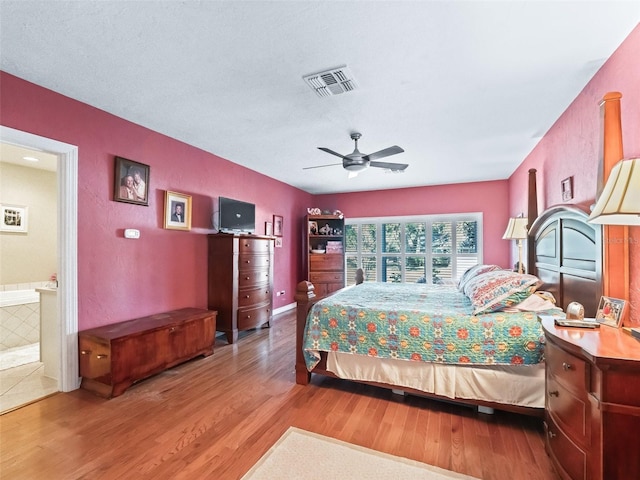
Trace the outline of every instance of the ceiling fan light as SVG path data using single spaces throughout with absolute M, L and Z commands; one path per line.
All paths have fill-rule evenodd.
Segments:
M 359 163 L 355 164 L 348 164 L 344 165 L 344 169 L 354 172 L 358 172 L 363 170 L 367 168 L 369 164 L 365 163 Z

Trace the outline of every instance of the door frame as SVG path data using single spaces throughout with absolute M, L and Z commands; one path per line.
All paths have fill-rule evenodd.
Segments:
M 79 388 L 80 382 L 78 360 L 78 305 L 77 234 L 78 186 L 78 147 L 73 145 L 0 125 L 0 140 L 5 143 L 47 152 L 58 156 L 57 175 L 57 260 L 58 268 L 57 315 L 59 330 L 59 364 L 58 389 L 65 392 Z

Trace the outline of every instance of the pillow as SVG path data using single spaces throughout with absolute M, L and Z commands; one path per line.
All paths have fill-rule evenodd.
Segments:
M 531 295 L 542 283 L 537 277 L 529 274 L 521 274 L 507 270 L 497 270 L 484 273 L 473 278 L 467 282 L 464 288 L 464 294 L 468 297 L 475 308 L 474 314 L 487 313 L 498 311 L 506 307 L 510 307 L 521 302 Z
M 479 264 L 474 266 L 473 266 L 466 270 L 461 277 L 458 283 L 458 289 L 462 292 L 466 283 L 473 278 L 484 273 L 502 269 L 497 265 L 489 265 Z

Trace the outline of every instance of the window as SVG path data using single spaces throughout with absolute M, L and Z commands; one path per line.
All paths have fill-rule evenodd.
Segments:
M 456 280 L 470 267 L 482 262 L 482 248 L 481 241 L 482 213 L 471 213 L 442 216 L 402 217 L 393 217 L 377 219 L 346 219 L 345 229 L 347 284 L 355 284 L 355 273 L 358 268 L 364 269 L 365 277 L 370 281 L 393 282 L 443 283 Z

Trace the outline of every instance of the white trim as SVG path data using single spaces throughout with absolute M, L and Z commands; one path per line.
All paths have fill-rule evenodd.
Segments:
M 7 143 L 48 152 L 58 156 L 57 178 L 58 184 L 58 259 L 58 319 L 60 328 L 59 348 L 60 370 L 58 378 L 58 388 L 62 391 L 66 392 L 79 388 L 80 381 L 78 363 L 78 316 L 77 233 L 78 147 L 51 139 L 21 131 L 0 125 L 0 141 Z

